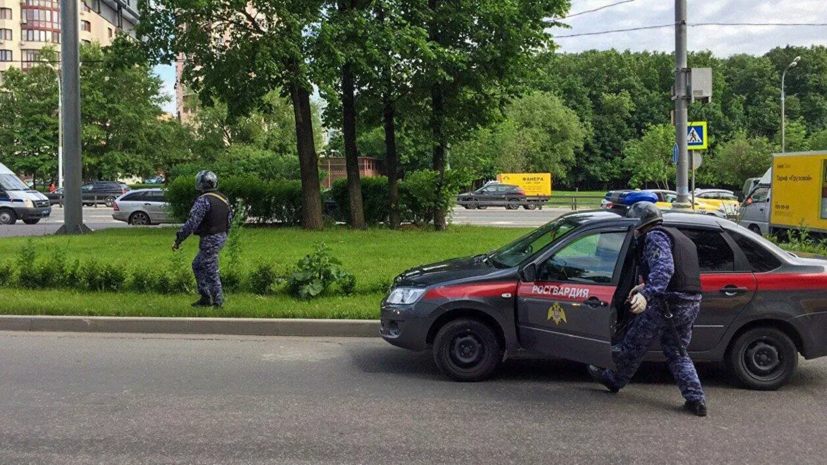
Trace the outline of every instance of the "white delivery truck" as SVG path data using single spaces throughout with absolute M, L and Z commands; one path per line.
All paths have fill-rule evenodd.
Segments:
M 0 225 L 14 225 L 18 219 L 27 224 L 36 224 L 43 218 L 48 218 L 51 213 L 51 207 L 48 198 L 39 192 L 32 190 L 10 170 L 0 163 Z
M 821 237 L 827 235 L 827 152 L 802 152 L 794 153 L 774 154 L 772 166 L 752 191 L 741 207 L 739 224 L 763 235 L 802 229 Z

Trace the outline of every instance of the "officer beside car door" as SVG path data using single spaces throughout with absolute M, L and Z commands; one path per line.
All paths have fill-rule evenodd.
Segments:
M 614 357 L 617 370 L 605 370 L 589 365 L 589 374 L 615 394 L 630 381 L 654 341 L 659 338 L 670 369 L 686 401 L 685 408 L 695 415 L 706 416 L 707 410 L 704 393 L 694 365 L 686 350 L 691 340 L 692 328 L 700 310 L 701 294 L 701 282 L 697 251 L 693 242 L 678 230 L 661 227 L 663 220 L 660 210 L 650 202 L 638 202 L 632 206 L 627 216 L 639 219 L 635 232 L 637 239 L 637 261 L 643 283 L 635 287 L 629 294 L 630 311 L 637 316 L 620 345 L 620 350 Z
M 172 246 L 172 250 L 177 250 L 182 242 L 193 233 L 200 236 L 199 251 L 192 263 L 192 267 L 201 299 L 191 305 L 194 307 L 209 306 L 222 307 L 224 302 L 222 286 L 219 273 L 219 253 L 224 246 L 232 220 L 232 213 L 228 198 L 223 194 L 217 191 L 218 181 L 216 175 L 209 171 L 201 171 L 196 176 L 196 188 L 201 194 L 195 201 L 187 221 L 178 232 Z

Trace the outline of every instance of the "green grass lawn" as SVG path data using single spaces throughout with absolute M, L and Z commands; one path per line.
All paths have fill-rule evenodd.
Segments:
M 357 278 L 356 294 L 348 297 L 332 295 L 309 301 L 295 300 L 282 292 L 266 297 L 242 293 L 229 295 L 224 310 L 195 312 L 188 304 L 196 299 L 194 295 L 163 296 L 123 292 L 115 293 L 83 293 L 71 290 L 28 290 L 17 288 L 2 289 L 4 303 L 0 308 L 1 314 L 157 316 L 299 317 L 306 318 L 376 318 L 384 286 L 402 271 L 417 265 L 490 251 L 524 234 L 529 230 L 464 226 L 452 226 L 447 232 L 439 233 L 416 230 L 394 231 L 379 229 L 356 231 L 339 228 L 321 232 L 310 232 L 289 228 L 279 229 L 247 228 L 244 233 L 242 259 L 245 271 L 252 271 L 260 263 L 271 263 L 280 271 L 285 271 L 322 242 L 328 245 L 333 255 L 342 261 L 343 267 Z M 34 238 L 40 258 L 60 248 L 64 250 L 69 260 L 79 259 L 120 264 L 129 269 L 166 268 L 172 255 L 170 248 L 175 232 L 172 228 L 154 229 L 115 229 L 100 231 L 88 236 L 62 237 L 54 236 Z M 14 260 L 27 238 L 5 238 L 0 243 L 0 261 Z M 181 248 L 189 261 L 197 251 L 197 238 L 191 238 Z

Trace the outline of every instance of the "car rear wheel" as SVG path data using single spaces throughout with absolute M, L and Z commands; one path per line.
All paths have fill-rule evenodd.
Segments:
M 509 199 L 506 204 L 506 209 L 511 210 L 516 210 L 520 208 L 520 202 L 519 200 Z
M 134 212 L 129 218 L 129 224 L 141 226 L 142 225 L 150 225 L 151 223 L 149 216 L 143 212 Z
M 0 209 L 0 225 L 12 225 L 16 223 L 17 219 L 17 215 L 13 210 L 9 209 Z
M 115 197 L 109 196 L 111 197 L 106 197 L 104 200 L 105 205 L 108 207 L 113 207 L 115 199 Z
M 731 346 L 727 358 L 727 363 L 730 370 L 737 380 L 749 389 L 769 391 L 776 390 L 788 382 L 797 370 L 798 360 L 798 352 L 794 343 L 787 334 L 777 329 L 769 327 L 759 327 L 747 331 L 739 336 Z
M 37 218 L 33 219 L 24 219 L 23 222 L 28 225 L 32 225 L 36 224 L 40 222 L 40 218 Z
M 535 204 L 531 203 L 527 204 L 523 207 L 527 210 L 534 210 L 538 207 Z
M 463 318 L 449 322 L 439 330 L 434 341 L 434 358 L 438 367 L 444 374 L 457 381 L 468 382 L 483 380 L 491 376 L 503 359 L 503 351 L 493 330 L 487 325 L 476 319 Z

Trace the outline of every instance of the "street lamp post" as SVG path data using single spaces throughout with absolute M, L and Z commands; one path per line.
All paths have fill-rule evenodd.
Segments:
M 63 166 L 63 138 L 62 115 L 63 110 L 62 97 L 62 87 L 60 70 L 58 68 L 57 75 L 58 79 L 59 103 L 58 101 L 59 119 L 59 136 L 58 159 L 58 188 L 62 188 L 64 183 Z
M 802 57 L 798 56 L 790 63 L 782 74 L 781 89 L 781 152 L 785 154 L 785 135 L 786 131 L 785 116 L 785 102 L 786 98 L 785 93 L 785 78 L 788 71 L 797 66 L 801 58 Z

